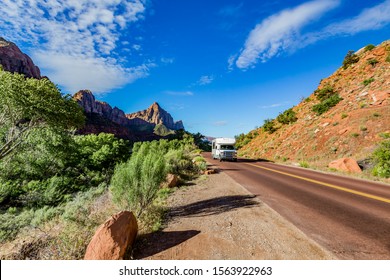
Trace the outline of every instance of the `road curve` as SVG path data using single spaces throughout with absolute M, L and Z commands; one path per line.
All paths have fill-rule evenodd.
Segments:
M 253 161 L 241 159 L 236 162 L 221 162 L 212 159 L 210 153 L 204 153 L 208 162 L 227 174 L 296 226 L 311 238 L 332 252 L 340 259 L 390 259 L 390 185 L 317 172 L 306 169 L 280 165 L 264 161 Z

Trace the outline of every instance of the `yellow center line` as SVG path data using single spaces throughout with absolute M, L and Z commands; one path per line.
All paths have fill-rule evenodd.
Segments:
M 321 185 L 335 189 L 346 192 L 365 197 L 384 202 L 390 204 L 390 199 L 385 198 L 354 190 L 346 188 L 331 184 L 304 177 L 299 176 L 284 172 L 269 168 L 249 163 L 245 163 L 245 164 L 270 171 L 282 174 L 288 176 L 300 179 L 306 181 Z

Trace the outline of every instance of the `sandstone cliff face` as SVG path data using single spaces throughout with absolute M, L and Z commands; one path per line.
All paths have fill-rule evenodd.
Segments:
M 0 37 L 0 63 L 3 67 L 3 69 L 10 72 L 24 74 L 26 77 L 39 79 L 41 78 L 40 69 L 36 66 L 35 66 L 33 62 L 29 56 L 21 52 L 20 50 L 14 43 L 6 41 L 4 38 Z
M 326 168 L 331 161 L 341 158 L 352 158 L 359 161 L 369 158 L 379 143 L 385 140 L 390 134 L 390 41 L 386 41 L 371 50 L 363 49 L 357 52 L 360 60 L 346 69 L 341 67 L 329 77 L 321 80 L 318 90 L 330 85 L 337 92 L 342 99 L 338 104 L 322 115 L 317 115 L 312 109 L 319 101 L 315 92 L 292 109 L 296 112 L 297 122 L 287 125 L 283 125 L 275 121 L 277 131 L 271 134 L 260 128 L 248 133 L 250 141 L 240 149 L 241 156 L 253 158 L 262 158 L 277 161 L 298 162 L 307 161 L 311 167 Z
M 156 126 L 161 124 L 172 130 L 184 129 L 182 122 L 174 122 L 172 116 L 155 103 L 146 110 L 136 113 L 126 115 L 123 111 L 116 107 L 112 108 L 108 103 L 96 100 L 91 91 L 87 90 L 81 90 L 74 95 L 73 97 L 84 110 L 87 117 L 87 121 L 85 127 L 78 132 L 83 134 L 105 132 L 114 134 L 118 137 L 134 141 L 150 140 L 162 138 L 154 133 L 154 129 Z
M 162 124 L 164 125 L 169 129 L 175 130 L 184 129 L 184 127 L 182 121 L 179 121 L 175 122 L 170 114 L 160 107 L 160 105 L 156 102 L 155 101 L 148 109 L 134 113 L 130 114 L 127 114 L 126 117 L 131 120 L 136 119 L 140 119 L 145 121 L 149 123 L 156 124 L 154 125 Z
M 84 110 L 85 113 L 89 114 L 93 113 L 104 117 L 120 125 L 125 126 L 129 125 L 129 123 L 124 112 L 116 107 L 112 108 L 108 103 L 96 100 L 94 96 L 91 91 L 87 90 L 81 90 L 74 95 L 74 98 Z

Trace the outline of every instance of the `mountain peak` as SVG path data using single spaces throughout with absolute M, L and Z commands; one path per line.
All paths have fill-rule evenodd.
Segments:
M 181 121 L 175 122 L 170 114 L 166 111 L 156 102 L 154 102 L 148 109 L 140 111 L 135 113 L 125 115 L 130 119 L 137 119 L 135 118 L 141 119 L 149 123 L 156 125 L 162 124 L 168 128 L 169 129 L 175 130 L 184 129 L 184 127 Z
M 22 74 L 26 77 L 31 78 L 41 79 L 40 69 L 35 65 L 30 57 L 22 52 L 14 43 L 8 41 L 0 36 L 0 65 L 2 65 L 4 70 L 14 73 L 14 72 Z

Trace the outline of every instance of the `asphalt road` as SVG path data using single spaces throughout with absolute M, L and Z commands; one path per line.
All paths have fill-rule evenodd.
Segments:
M 390 260 L 390 185 L 332 175 L 301 168 L 286 166 L 263 161 L 253 161 L 241 159 L 236 162 L 221 162 L 212 159 L 210 153 L 206 153 L 205 158 L 216 167 L 227 174 L 296 226 L 311 238 L 332 252 L 340 259 L 385 259 Z

